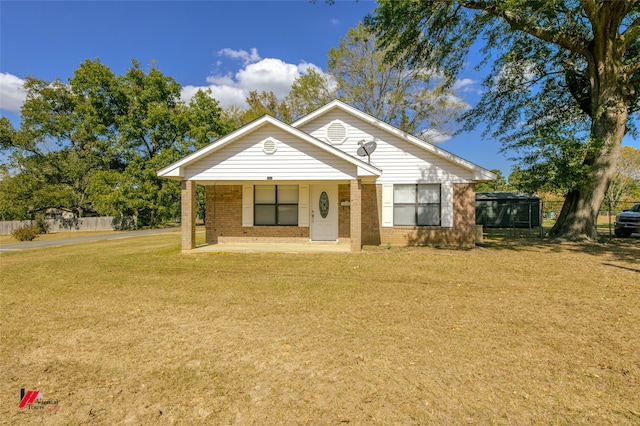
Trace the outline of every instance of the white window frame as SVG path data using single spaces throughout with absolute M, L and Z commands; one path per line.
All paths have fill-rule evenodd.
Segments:
M 440 184 L 432 184 L 417 183 L 413 184 L 398 184 L 394 186 L 394 226 L 441 226 L 441 207 L 442 203 L 441 186 Z M 396 207 L 410 207 L 413 211 L 413 223 L 397 223 L 399 220 L 395 213 Z M 437 223 L 419 223 L 420 217 L 420 209 L 429 208 L 430 211 L 435 207 L 437 207 Z M 396 196 L 397 192 L 400 187 L 405 187 L 414 188 L 414 199 L 409 201 L 402 202 L 396 201 Z M 429 201 L 422 201 L 419 199 L 420 193 L 420 189 L 427 189 L 432 190 L 437 188 L 437 202 Z
M 296 184 L 267 184 L 263 185 L 253 185 L 254 192 L 253 207 L 254 210 L 253 215 L 253 226 L 298 226 L 299 198 L 295 203 L 282 201 L 280 198 L 280 194 L 279 188 L 286 187 L 296 187 L 297 196 L 299 197 L 299 186 Z M 275 215 L 274 218 L 276 223 L 256 223 L 256 206 L 273 206 Z M 296 213 L 295 220 L 296 218 L 296 223 L 285 224 L 280 222 L 278 213 L 280 206 L 295 206 Z M 275 192 L 274 197 L 274 202 L 262 203 L 257 203 L 255 192 L 258 188 L 268 186 L 273 187 Z
M 449 182 L 439 182 L 441 189 L 440 210 L 440 227 L 445 228 L 453 227 L 454 217 L 454 198 L 453 200 L 454 187 L 453 183 Z M 382 228 L 390 228 L 394 227 L 394 216 L 393 212 L 394 208 L 393 199 L 393 183 L 382 183 Z M 419 182 L 399 182 L 396 184 L 414 184 Z
M 242 227 L 254 227 L 254 184 L 243 184 L 242 205 Z M 309 197 L 309 184 L 305 183 L 296 183 L 299 189 L 298 208 L 298 227 L 309 227 L 310 220 Z M 292 227 L 296 225 L 288 225 Z

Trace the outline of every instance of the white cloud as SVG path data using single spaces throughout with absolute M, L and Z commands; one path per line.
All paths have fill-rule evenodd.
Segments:
M 280 101 L 288 94 L 295 79 L 306 73 L 312 68 L 321 73 L 321 69 L 315 65 L 305 62 L 298 64 L 290 64 L 276 58 L 267 58 L 261 59 L 256 49 L 254 48 L 249 52 L 242 50 L 223 49 L 218 53 L 233 59 L 241 59 L 244 66 L 234 74 L 230 73 L 206 76 L 206 85 L 200 87 L 194 86 L 185 86 L 182 90 L 181 98 L 187 103 L 198 89 L 209 89 L 213 98 L 217 99 L 223 109 L 231 106 L 246 107 L 245 99 L 251 91 L 272 91 Z
M 456 81 L 453 86 L 453 90 L 458 90 L 463 89 L 463 91 L 472 90 L 468 87 L 475 85 L 476 82 L 474 80 L 467 78 L 465 78 L 461 80 L 456 80 Z
M 305 62 L 301 62 L 298 66 L 298 67 L 303 74 L 307 74 L 309 70 L 312 69 L 321 74 L 323 74 L 323 70 L 314 64 Z
M 421 133 L 420 132 L 420 137 L 430 143 L 437 145 L 447 141 L 452 138 L 452 136 L 438 130 L 434 129 L 428 129 Z
M 0 73 L 0 109 L 15 112 L 19 112 L 26 98 L 26 93 L 23 87 L 25 81 L 9 73 Z
M 530 61 L 521 61 L 519 62 L 512 62 L 504 65 L 496 77 L 497 81 L 518 78 L 522 84 L 530 82 L 536 78 L 538 74 L 535 63 Z
M 338 19 L 334 18 L 332 18 L 331 20 L 330 18 L 330 23 L 334 25 L 338 25 L 340 21 Z
M 433 144 L 439 144 L 444 142 L 452 138 L 452 136 L 445 133 L 432 128 L 431 128 L 422 132 L 420 135 L 423 139 Z
M 238 106 L 245 106 L 245 100 L 249 93 L 244 91 L 240 88 L 228 86 L 210 86 L 209 88 L 211 91 L 211 95 L 214 99 L 218 100 L 223 108 L 233 105 Z
M 455 95 L 451 93 L 447 93 L 442 99 L 446 105 L 450 108 L 454 108 L 461 111 L 467 110 L 471 108 L 471 105 L 462 98 Z
M 222 75 L 208 76 L 205 81 L 211 85 L 234 85 L 235 83 L 232 74 L 228 74 L 224 75 Z
M 257 49 L 255 48 L 250 49 L 250 53 L 244 50 L 235 50 L 228 48 L 224 48 L 217 53 L 221 56 L 225 56 L 234 59 L 239 59 L 243 60 L 244 64 L 252 63 L 260 61 L 261 59 L 257 52 Z
M 257 63 L 251 64 L 239 71 L 236 75 L 236 79 L 240 87 L 247 88 L 260 88 L 260 90 L 273 91 L 279 99 L 287 95 L 295 78 L 301 75 L 299 66 L 286 63 L 279 59 L 267 58 Z

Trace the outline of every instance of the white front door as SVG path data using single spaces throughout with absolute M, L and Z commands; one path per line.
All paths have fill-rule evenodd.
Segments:
M 311 213 L 310 234 L 312 241 L 338 241 L 338 184 L 321 184 L 311 186 L 310 197 L 310 209 Z

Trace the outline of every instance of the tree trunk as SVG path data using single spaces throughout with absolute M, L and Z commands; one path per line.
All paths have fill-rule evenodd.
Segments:
M 600 208 L 605 198 L 608 187 L 615 174 L 620 152 L 621 143 L 626 130 L 626 123 L 628 116 L 626 87 L 624 83 L 626 79 L 622 59 L 622 50 L 616 44 L 616 39 L 610 37 L 610 21 L 613 15 L 610 8 L 619 6 L 605 3 L 599 14 L 592 16 L 593 22 L 594 38 L 590 45 L 587 59 L 591 90 L 591 121 L 590 138 L 587 143 L 588 149 L 583 165 L 587 167 L 587 180 L 568 194 L 558 219 L 551 231 L 551 235 L 572 240 L 597 240 L 599 236 L 597 229 L 597 221 Z
M 605 198 L 608 187 L 615 174 L 620 152 L 621 141 L 626 129 L 625 123 L 627 118 L 626 108 L 616 111 L 607 111 L 601 115 L 606 116 L 593 121 L 590 143 L 597 145 L 596 152 L 586 158 L 583 164 L 589 168 L 590 178 L 580 187 L 568 193 L 557 221 L 551 231 L 551 235 L 572 240 L 597 240 L 599 236 L 597 229 L 597 221 L 600 208 Z
M 605 198 L 607 190 L 615 174 L 620 154 L 621 142 L 626 130 L 627 111 L 625 106 L 618 104 L 618 108 L 610 108 L 593 120 L 590 143 L 593 147 L 593 153 L 588 155 L 583 164 L 589 168 L 588 174 L 590 178 L 580 187 L 571 191 L 567 195 L 558 219 L 551 231 L 551 235 L 572 240 L 598 240 L 597 222 L 600 208 Z

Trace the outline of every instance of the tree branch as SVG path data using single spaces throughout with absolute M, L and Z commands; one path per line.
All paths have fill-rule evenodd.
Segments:
M 630 76 L 635 73 L 638 72 L 640 72 L 640 61 L 639 59 L 636 63 L 629 66 L 627 66 L 624 68 L 626 75 Z
M 461 5 L 469 9 L 484 11 L 492 16 L 502 19 L 508 23 L 513 30 L 518 30 L 526 33 L 546 42 L 558 45 L 572 52 L 580 54 L 586 57 L 588 56 L 588 40 L 578 37 L 572 37 L 566 34 L 560 33 L 529 23 L 526 18 L 510 10 L 504 10 L 499 7 L 482 0 L 458 0 Z
M 637 41 L 640 36 L 640 16 L 633 21 L 621 35 L 622 42 L 625 49 L 626 49 L 633 43 Z

